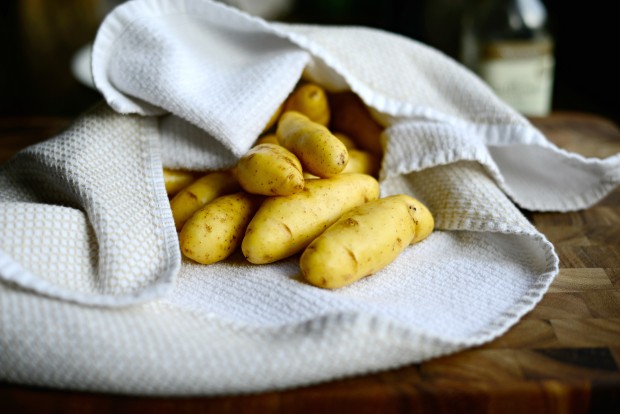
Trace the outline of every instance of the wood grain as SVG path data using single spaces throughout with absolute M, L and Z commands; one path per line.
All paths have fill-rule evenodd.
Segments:
M 620 412 L 620 189 L 617 189 L 590 209 L 567 213 L 524 213 L 554 245 L 560 258 L 560 272 L 541 302 L 508 332 L 487 344 L 452 355 L 397 369 L 281 392 L 270 392 L 252 395 L 210 398 L 149 398 L 55 390 L 8 384 L 0 384 L 0 407 L 9 412 L 118 413 L 140 411 L 159 413 L 285 413 L 409 413 L 587 413 Z M 620 129 L 610 121 L 594 115 L 578 113 L 555 113 L 547 118 L 531 119 L 551 140 L 560 146 L 586 156 L 606 157 L 620 152 Z M 17 150 L 48 137 L 67 126 L 71 120 L 63 118 L 0 118 L 0 161 L 5 161 Z

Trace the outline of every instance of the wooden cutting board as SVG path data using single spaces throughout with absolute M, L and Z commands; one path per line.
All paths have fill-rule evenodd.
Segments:
M 286 391 L 246 396 L 210 398 L 148 398 L 63 391 L 0 383 L 0 412 L 3 406 L 10 412 L 39 412 L 51 407 L 65 413 L 90 413 L 144 411 L 152 412 L 251 413 L 321 413 L 395 413 L 408 412 L 431 413 L 565 413 L 620 412 L 620 187 L 590 209 L 567 213 L 524 213 L 554 245 L 560 259 L 560 273 L 539 305 L 504 335 L 485 345 L 449 356 L 393 370 Z M 586 156 L 605 157 L 620 153 L 620 128 L 607 120 L 590 114 L 574 113 L 555 113 L 548 117 L 531 119 L 556 145 Z M 48 118 L 0 118 L 0 163 L 24 146 L 49 137 L 70 123 L 68 119 Z

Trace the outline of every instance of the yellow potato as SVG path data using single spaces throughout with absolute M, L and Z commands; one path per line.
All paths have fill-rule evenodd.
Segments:
M 432 232 L 434 225 L 434 220 L 428 209 L 416 199 L 407 195 L 401 194 L 375 200 L 366 204 L 358 206 L 348 211 L 336 222 L 310 243 L 301 255 L 300 266 L 302 274 L 309 283 L 322 288 L 334 289 L 348 285 L 364 277 L 375 273 L 390 264 L 409 244 L 422 240 Z
M 215 171 L 207 174 L 196 180 L 180 191 L 170 200 L 170 204 L 175 224 L 177 231 L 180 231 L 185 222 L 198 210 L 217 197 L 222 195 L 239 191 L 241 189 L 236 179 L 231 171 Z
M 284 104 L 280 104 L 278 108 L 276 110 L 272 115 L 265 126 L 264 127 L 262 133 L 265 133 L 270 130 L 273 125 L 275 125 L 278 120 L 280 115 L 281 115 L 283 108 Z
M 318 179 L 321 178 L 308 172 L 304 171 L 303 174 L 305 180 L 314 179 Z
M 327 179 L 312 179 L 307 181 L 303 191 L 294 195 L 281 197 L 271 197 L 265 200 L 248 226 L 241 247 L 243 254 L 251 263 L 260 264 L 275 262 L 300 252 L 317 236 L 349 209 L 379 197 L 379 185 L 377 179 L 365 174 L 341 174 Z
M 226 259 L 240 246 L 247 226 L 262 201 L 263 197 L 243 192 L 239 192 L 218 197 L 199 210 L 186 221 L 179 235 L 181 250 L 185 256 L 201 264 L 211 264 Z
M 347 149 L 353 149 L 357 148 L 357 146 L 354 140 L 349 136 L 348 135 L 341 132 L 333 132 L 333 135 L 337 137 L 344 144 Z
M 264 143 L 279 144 L 277 137 L 275 133 L 271 133 L 262 136 L 258 138 L 255 144 L 256 145 Z
M 294 90 L 285 102 L 283 112 L 290 111 L 296 111 L 303 114 L 313 121 L 325 126 L 329 125 L 330 115 L 330 110 L 327 95 L 324 89 L 320 86 L 314 83 L 305 83 Z
M 280 144 L 298 157 L 304 169 L 313 174 L 323 178 L 331 177 L 342 172 L 348 161 L 348 152 L 346 146 L 324 126 L 312 121 L 304 115 L 295 111 L 288 111 L 283 113 L 280 118 L 276 132 Z
M 409 244 L 413 244 L 421 241 L 427 237 L 433 232 L 435 224 L 434 218 L 432 214 L 427 207 L 416 199 L 414 199 L 415 201 L 412 208 L 412 218 L 416 225 L 416 233 L 413 239 Z
M 333 93 L 329 95 L 329 102 L 332 113 L 330 124 L 330 129 L 335 132 L 340 132 L 349 136 L 356 142 L 357 146 L 378 156 L 382 156 L 383 150 L 381 139 L 383 128 L 371 115 L 369 110 L 358 96 L 352 92 L 347 91 L 345 92 Z
M 380 168 L 380 158 L 369 152 L 352 148 L 348 150 L 349 156 L 348 164 L 342 172 L 345 173 L 362 173 L 371 175 L 377 178 Z
M 163 173 L 166 191 L 168 196 L 172 196 L 182 189 L 189 185 L 196 178 L 194 173 L 190 171 L 178 170 L 173 169 L 163 168 Z
M 267 195 L 288 195 L 296 193 L 302 190 L 304 186 L 304 179 L 300 162 L 294 154 L 278 144 L 264 143 L 253 147 L 239 159 L 236 168 L 237 178 L 241 187 L 249 193 Z

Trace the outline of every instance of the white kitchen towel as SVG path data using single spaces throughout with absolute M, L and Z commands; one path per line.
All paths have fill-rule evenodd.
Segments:
M 366 28 L 306 26 L 269 23 L 210 0 L 135 0 L 121 6 L 107 16 L 95 40 L 92 65 L 94 81 L 106 100 L 87 112 L 60 135 L 22 151 L 0 169 L 0 380 L 19 383 L 130 394 L 171 395 L 212 395 L 282 389 L 395 367 L 466 349 L 501 335 L 537 304 L 558 271 L 558 259 L 551 244 L 524 217 L 514 203 L 526 209 L 570 211 L 592 205 L 620 183 L 620 156 L 592 160 L 557 149 L 537 130 L 500 100 L 473 74 L 437 51 L 400 36 Z M 230 166 L 250 147 L 271 114 L 303 76 L 334 90 L 352 89 L 386 126 L 381 182 L 382 194 L 409 193 L 424 201 L 436 217 L 437 229 L 427 240 L 410 247 L 385 270 L 343 289 L 327 291 L 303 283 L 295 257 L 271 265 L 250 265 L 239 253 L 219 264 L 204 266 L 182 260 L 163 182 L 162 166 L 208 169 Z

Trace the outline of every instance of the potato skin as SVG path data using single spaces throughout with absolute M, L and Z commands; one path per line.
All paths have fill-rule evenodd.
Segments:
M 186 187 L 194 181 L 196 177 L 194 172 L 188 171 L 165 168 L 163 168 L 163 173 L 166 191 L 169 197 L 173 196 L 181 190 Z
M 329 125 L 330 117 L 330 111 L 328 98 L 324 89 L 320 86 L 314 83 L 309 82 L 298 86 L 285 101 L 284 107 L 282 112 L 291 111 L 296 111 L 303 114 L 313 121 L 325 126 Z
M 296 193 L 302 190 L 304 186 L 304 181 L 301 164 L 295 155 L 280 145 L 271 143 L 262 143 L 251 148 L 239 160 L 236 167 L 236 173 L 239 183 L 244 190 L 250 193 L 265 195 L 288 195 Z
M 379 173 L 381 165 L 381 161 L 379 157 L 367 151 L 352 148 L 348 150 L 349 154 L 349 161 L 342 173 L 362 173 L 371 175 L 377 177 Z
M 349 136 L 348 135 L 341 132 L 333 132 L 333 135 L 337 137 L 344 144 L 347 149 L 347 150 L 354 149 L 358 148 L 357 145 L 353 139 Z
M 383 153 L 383 147 L 381 139 L 383 128 L 372 116 L 370 112 L 361 99 L 354 93 L 350 91 L 334 93 L 329 95 L 329 103 L 331 110 L 330 130 L 337 132 L 343 133 L 351 137 L 359 148 L 366 150 L 380 157 Z
M 304 278 L 310 283 L 321 288 L 336 289 L 350 284 L 366 276 L 373 274 L 387 266 L 412 242 L 421 240 L 429 234 L 428 229 L 434 226 L 424 222 L 433 219 L 429 212 L 419 201 L 407 195 L 401 194 L 378 199 L 356 207 L 347 212 L 336 222 L 310 243 L 301 255 L 300 266 Z M 425 229 L 418 235 L 421 225 Z
M 331 177 L 340 173 L 344 170 L 348 161 L 348 152 L 345 144 L 336 137 L 324 126 L 312 121 L 304 115 L 295 111 L 286 111 L 281 115 L 276 132 L 280 144 L 296 155 L 301 162 L 303 169 L 322 178 Z
M 414 198 L 415 201 L 410 209 L 410 213 L 416 225 L 416 233 L 410 244 L 413 244 L 421 241 L 427 237 L 433 232 L 435 224 L 434 218 L 427 206 Z
M 279 146 L 279 142 L 275 133 L 269 133 L 259 137 L 256 141 L 255 145 L 266 143 L 278 144 Z
M 240 246 L 246 227 L 263 200 L 262 196 L 254 195 L 244 192 L 240 192 L 218 197 L 199 210 L 186 221 L 179 235 L 181 250 L 185 256 L 201 264 L 210 264 L 218 262 L 227 258 Z
M 379 195 L 379 185 L 377 179 L 365 174 L 341 174 L 328 179 L 315 179 L 307 180 L 304 190 L 292 196 L 270 197 L 264 201 L 248 226 L 240 248 L 249 262 L 256 264 L 262 264 L 274 262 L 298 253 L 346 211 L 358 205 L 377 199 Z
M 195 212 L 214 199 L 219 196 L 239 191 L 241 189 L 234 175 L 231 171 L 216 171 L 205 174 L 180 191 L 170 200 L 170 204 L 175 224 L 177 231 L 180 231 L 186 220 L 190 218 Z
M 267 123 L 263 128 L 262 132 L 263 134 L 270 130 L 276 123 L 283 110 L 284 105 L 282 104 L 281 103 L 271 116 Z

